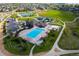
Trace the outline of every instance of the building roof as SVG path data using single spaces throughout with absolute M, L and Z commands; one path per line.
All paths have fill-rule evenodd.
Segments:
M 13 22 L 17 22 L 16 21 L 14 18 L 9 18 L 5 21 Z
M 50 18 L 44 17 L 38 17 L 37 20 L 45 22 L 50 22 L 52 20 Z

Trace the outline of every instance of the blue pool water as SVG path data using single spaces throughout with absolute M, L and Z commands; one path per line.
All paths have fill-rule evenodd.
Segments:
M 24 16 L 29 16 L 31 14 L 27 13 L 20 13 L 21 16 L 26 17 Z
M 31 32 L 30 32 L 27 34 L 25 35 L 30 38 L 35 38 L 40 34 L 45 31 L 43 30 L 45 29 L 38 28 L 33 29 Z

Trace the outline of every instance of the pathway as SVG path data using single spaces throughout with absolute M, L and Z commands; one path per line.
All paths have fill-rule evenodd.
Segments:
M 29 56 L 33 56 L 33 51 L 36 45 L 35 45 L 31 48 Z

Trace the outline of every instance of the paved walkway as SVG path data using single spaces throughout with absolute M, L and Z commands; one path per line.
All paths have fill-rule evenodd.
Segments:
M 33 56 L 33 51 L 36 45 L 35 45 L 31 48 L 29 56 Z

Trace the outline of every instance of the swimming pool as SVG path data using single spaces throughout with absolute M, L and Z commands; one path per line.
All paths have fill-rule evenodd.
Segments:
M 41 35 L 44 31 L 44 29 L 40 28 L 36 28 L 34 29 L 30 32 L 25 35 L 29 38 L 35 39 L 33 38 L 36 38 L 40 33 Z
M 31 15 L 28 13 L 20 13 L 20 15 L 24 17 L 29 16 Z

